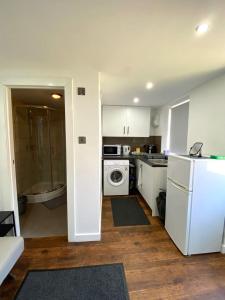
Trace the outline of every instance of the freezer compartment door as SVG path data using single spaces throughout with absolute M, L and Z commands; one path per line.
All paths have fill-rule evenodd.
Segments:
M 190 213 L 192 192 L 190 192 L 182 188 L 175 183 L 168 179 L 167 182 L 167 186 L 166 209 L 166 214 L 165 227 L 168 233 L 174 242 L 175 244 L 184 255 L 188 254 L 189 231 L 190 225 Z
M 190 191 L 192 191 L 192 183 L 193 165 L 193 161 L 189 159 L 189 160 L 182 158 L 184 157 L 174 156 L 169 156 L 168 160 L 168 164 L 167 177 L 178 184 L 179 185 Z

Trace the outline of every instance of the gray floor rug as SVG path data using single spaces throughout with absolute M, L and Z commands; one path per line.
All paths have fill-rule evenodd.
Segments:
M 111 198 L 112 210 L 113 216 L 114 226 L 127 226 L 142 225 L 146 225 L 150 224 L 149 220 L 145 214 L 143 209 L 139 203 L 137 198 L 136 196 L 133 196 L 129 197 L 115 197 Z
M 15 298 L 17 300 L 93 300 L 129 300 L 124 271 L 123 264 L 112 264 L 110 265 L 101 265 L 97 266 L 81 267 L 69 269 L 45 270 L 37 270 L 29 271 Z

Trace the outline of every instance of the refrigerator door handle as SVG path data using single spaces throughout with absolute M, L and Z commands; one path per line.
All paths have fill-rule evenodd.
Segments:
M 192 191 L 190 191 L 184 187 L 175 182 L 169 178 L 168 179 L 171 184 L 172 185 L 177 189 L 183 191 L 183 192 L 187 192 L 188 193 Z

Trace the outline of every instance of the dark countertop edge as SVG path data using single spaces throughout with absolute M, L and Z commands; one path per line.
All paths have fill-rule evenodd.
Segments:
M 167 165 L 161 164 L 163 165 L 159 164 L 155 164 L 149 161 L 148 162 L 148 158 L 140 157 L 136 158 L 142 161 L 150 166 L 155 168 L 160 167 L 167 167 Z
M 134 159 L 134 160 L 138 159 L 142 161 L 150 166 L 155 168 L 160 167 L 166 167 L 168 166 L 163 164 L 163 165 L 151 163 L 151 162 L 147 160 L 152 157 L 147 157 L 144 155 L 132 155 L 126 156 L 120 155 L 122 156 L 104 156 L 103 155 L 102 160 L 127 160 Z M 155 157 L 156 155 L 158 159 L 160 158 L 160 154 L 156 154 Z M 161 157 L 162 158 L 166 157 L 162 154 Z M 154 156 L 153 154 L 152 156 Z

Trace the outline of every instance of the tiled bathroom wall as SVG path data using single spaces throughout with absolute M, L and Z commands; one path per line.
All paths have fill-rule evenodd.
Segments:
M 33 153 L 31 147 L 31 137 L 29 117 L 29 112 L 22 107 L 14 107 L 13 110 L 14 135 L 14 144 L 15 158 L 16 168 L 17 188 L 18 194 L 22 194 L 26 190 L 37 182 L 37 174 L 35 168 L 33 168 Z
M 50 119 L 50 124 L 51 132 L 50 136 L 51 140 L 51 144 L 52 166 L 52 173 L 54 185 L 55 188 L 59 184 L 66 181 L 66 154 L 65 133 L 65 115 L 64 110 L 56 110 L 51 112 Z
M 31 187 L 37 186 L 43 183 L 48 184 L 47 190 L 55 189 L 59 183 L 65 183 L 66 177 L 66 169 L 65 128 L 64 109 L 55 110 L 51 110 L 36 108 L 29 108 L 22 106 L 15 106 L 13 109 L 14 131 L 14 139 L 17 186 L 18 194 L 22 194 L 28 190 L 31 190 Z

